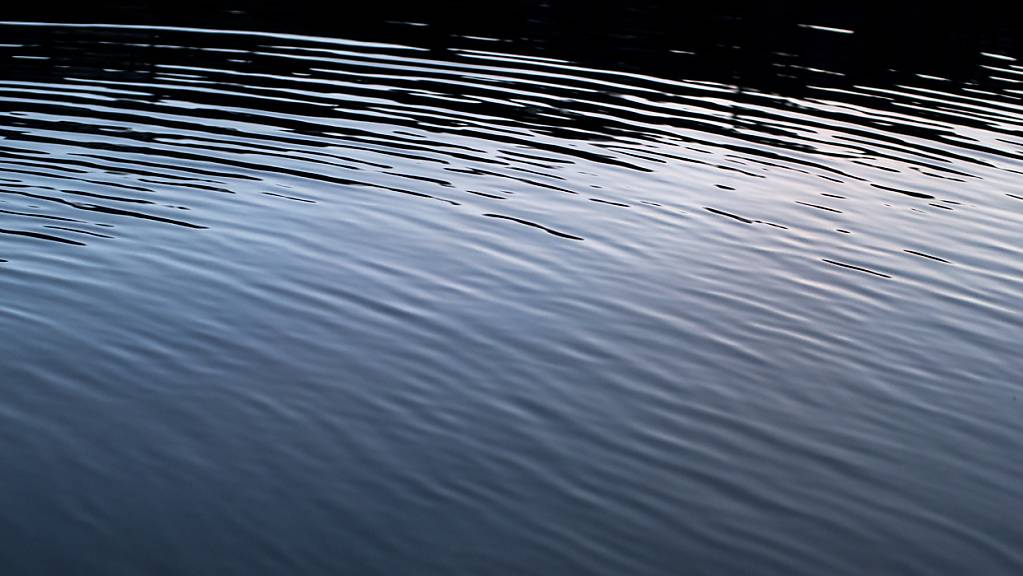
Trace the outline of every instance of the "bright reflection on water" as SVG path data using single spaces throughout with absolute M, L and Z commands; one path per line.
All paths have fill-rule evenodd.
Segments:
M 585 574 L 1018 574 L 1023 572 L 1023 411 L 1019 346 L 1023 339 L 1023 64 L 1004 53 L 982 54 L 969 81 L 908 74 L 895 83 L 859 84 L 780 52 L 770 64 L 799 91 L 760 89 L 686 71 L 708 65 L 682 48 L 674 73 L 596 67 L 549 52 L 541 56 L 505 39 L 452 36 L 445 47 L 295 35 L 155 27 L 6 23 L 0 47 L 0 322 L 4 393 L 0 408 L 3 556 L 10 570 L 115 573 Z M 790 34 L 855 35 L 809 23 Z

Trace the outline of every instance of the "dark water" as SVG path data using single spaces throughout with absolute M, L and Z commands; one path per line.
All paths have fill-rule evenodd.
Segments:
M 431 19 L 378 14 L 350 20 L 212 10 L 213 21 L 154 17 L 136 9 L 62 20 L 119 24 L 59 25 L 57 13 L 0 25 L 0 352 L 3 390 L 0 406 L 0 556 L 5 573 L 202 574 L 1023 574 L 1023 69 L 1013 31 L 987 22 L 942 28 L 893 52 L 876 18 L 835 21 L 705 13 L 678 32 L 649 15 L 620 21 L 609 11 L 580 27 L 541 6 L 474 25 L 454 12 Z

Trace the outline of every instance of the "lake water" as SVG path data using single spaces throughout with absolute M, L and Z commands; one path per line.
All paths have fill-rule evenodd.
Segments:
M 583 26 L 539 3 L 498 21 L 451 14 L 375 14 L 352 20 L 221 11 L 211 20 L 128 11 L 89 15 L 36 14 L 0 24 L 0 434 L 0 556 L 5 573 L 188 574 L 779 574 L 1021 574 L 1023 567 L 1023 62 L 1013 30 L 979 26 L 891 52 L 872 22 L 704 13 L 675 30 L 651 17 L 601 12 Z

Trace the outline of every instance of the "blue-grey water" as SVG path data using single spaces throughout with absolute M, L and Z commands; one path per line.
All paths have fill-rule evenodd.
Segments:
M 752 574 L 1021 574 L 1023 564 L 1023 62 L 996 46 L 968 47 L 968 63 L 950 75 L 915 68 L 854 77 L 856 70 L 810 62 L 814 55 L 760 49 L 759 77 L 726 71 L 680 36 L 648 71 L 641 58 L 588 57 L 514 35 L 430 34 L 430 23 L 397 21 L 335 35 L 144 24 L 66 24 L 20 21 L 0 23 L 0 411 L 0 561 L 6 574 Z M 782 33 L 839 48 L 860 33 L 807 21 Z

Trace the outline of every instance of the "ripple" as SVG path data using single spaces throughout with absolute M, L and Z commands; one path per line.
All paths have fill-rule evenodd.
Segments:
M 337 571 L 338 558 L 366 573 L 664 573 L 692 567 L 694 573 L 927 573 L 953 566 L 993 575 L 1023 569 L 1018 521 L 1008 512 L 1021 498 L 1018 341 L 1023 337 L 1023 187 L 1023 77 L 1012 56 L 985 50 L 970 78 L 916 69 L 884 82 L 814 62 L 811 54 L 772 52 L 766 68 L 788 80 L 766 83 L 704 71 L 705 46 L 665 51 L 692 64 L 668 72 L 598 64 L 507 37 L 451 33 L 438 46 L 430 24 L 410 18 L 396 38 L 362 39 L 193 27 L 2 22 L 0 93 L 0 280 L 6 398 L 0 405 L 0 432 L 14 447 L 3 530 L 31 550 L 46 532 L 75 559 L 103 544 L 125 552 L 125 565 L 142 572 L 165 568 L 150 552 L 187 571 L 203 571 L 199 551 L 228 569 L 241 559 L 267 571 Z M 814 42 L 853 42 L 862 32 L 808 20 L 785 33 L 813 35 Z

